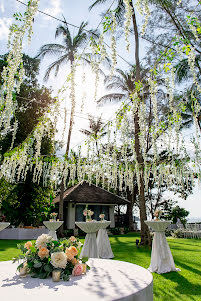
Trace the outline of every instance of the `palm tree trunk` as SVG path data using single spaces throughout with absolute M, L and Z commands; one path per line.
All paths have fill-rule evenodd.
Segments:
M 139 136 L 140 132 L 139 121 L 139 117 L 138 110 L 137 110 L 134 117 L 134 123 L 135 133 L 134 131 L 135 139 L 135 150 L 137 158 L 138 164 L 139 164 L 141 168 L 140 169 L 141 172 L 140 177 L 140 187 L 138 187 L 139 199 L 140 216 L 141 228 L 141 244 L 144 245 L 151 244 L 150 232 L 149 231 L 148 227 L 145 223 L 144 221 L 147 220 L 146 207 L 145 195 L 144 184 L 144 174 L 143 176 L 144 170 L 143 157 L 140 148 Z M 140 81 L 141 79 L 141 72 L 139 56 L 139 40 L 138 29 L 135 12 L 134 7 L 132 2 L 131 0 L 130 4 L 133 10 L 133 13 L 132 18 L 134 31 L 135 41 L 135 51 L 136 73 L 136 82 Z
M 60 187 L 60 193 L 59 210 L 59 218 L 60 220 L 64 220 L 64 211 L 63 213 L 64 205 L 64 198 L 63 200 L 64 194 L 64 179 L 62 176 L 62 179 Z M 71 136 L 72 135 L 73 123 L 74 110 L 75 109 L 71 108 L 70 122 L 68 134 L 67 140 L 67 144 L 65 153 L 65 157 L 68 158 L 70 146 Z M 60 230 L 58 232 L 61 237 L 63 235 L 63 231 L 64 229 L 63 225 L 58 229 Z M 72 70 L 72 65 L 74 60 L 72 60 L 71 63 L 71 72 Z

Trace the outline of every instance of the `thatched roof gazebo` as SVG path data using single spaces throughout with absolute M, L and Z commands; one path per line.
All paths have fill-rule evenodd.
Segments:
M 114 216 L 114 205 L 128 205 L 129 201 L 106 190 L 93 184 L 90 184 L 84 181 L 68 189 L 64 193 L 64 206 L 65 226 L 69 229 L 75 228 L 75 221 L 84 221 L 83 211 L 87 203 L 88 207 L 94 211 L 93 219 L 99 220 L 99 214 L 103 212 L 107 220 L 111 220 L 111 227 L 115 227 Z M 59 203 L 59 195 L 53 201 L 53 203 Z

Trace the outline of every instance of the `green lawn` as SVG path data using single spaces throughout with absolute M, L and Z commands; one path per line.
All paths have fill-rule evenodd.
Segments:
M 180 268 L 182 272 L 174 272 L 160 275 L 153 273 L 154 280 L 154 301 L 172 301 L 201 300 L 201 240 L 185 239 L 178 239 L 168 238 L 168 242 L 170 246 L 175 262 L 176 266 Z M 112 236 L 110 238 L 111 244 L 116 260 L 126 261 L 137 264 L 146 268 L 149 267 L 151 250 L 149 247 L 141 247 L 137 250 L 135 243 L 136 238 L 140 237 L 136 234 L 130 233 L 126 235 Z M 0 261 L 7 260 L 11 260 L 13 256 L 20 252 L 16 248 L 16 244 L 21 241 L 8 240 L 0 240 Z

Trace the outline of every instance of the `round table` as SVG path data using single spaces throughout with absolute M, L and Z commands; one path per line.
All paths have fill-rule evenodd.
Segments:
M 10 225 L 10 223 L 6 222 L 0 222 L 0 231 L 4 230 L 4 229 Z
M 106 228 L 111 224 L 111 221 L 101 221 L 102 225 L 103 225 L 101 229 L 99 229 L 97 237 L 97 242 L 99 257 L 105 259 L 109 259 L 114 258 L 114 255 L 112 251 L 110 243 L 107 232 Z
M 156 221 L 152 220 L 154 221 L 145 221 L 146 224 L 155 231 L 153 240 L 152 244 L 151 263 L 149 269 L 150 272 L 155 272 L 159 274 L 166 273 L 172 271 L 181 271 L 175 267 L 174 261 L 168 244 L 165 235 L 165 230 L 169 225 L 172 221 Z
M 97 247 L 96 233 L 97 231 L 106 227 L 111 223 L 108 222 L 93 221 L 89 222 L 75 222 L 75 223 L 80 229 L 86 233 L 87 233 L 84 244 L 80 255 L 82 259 L 84 257 L 93 258 L 99 258 L 98 245 Z
M 56 230 L 63 224 L 63 221 L 43 221 L 43 224 L 47 227 L 49 231 L 48 235 L 52 237 L 55 240 L 57 240 Z
M 86 275 L 71 277 L 69 282 L 52 282 L 52 278 L 42 279 L 32 278 L 28 276 L 24 278 L 19 277 L 16 273 L 17 263 L 14 264 L 10 261 L 4 262 L 0 262 L 0 283 L 1 299 L 10 301 L 16 299 L 22 301 L 45 301 L 43 300 L 53 301 L 57 300 L 59 301 L 68 300 L 97 301 L 101 300 L 108 301 L 118 300 L 127 301 L 153 301 L 153 279 L 151 273 L 140 266 L 125 262 L 105 259 L 90 259 L 88 263 L 91 268 Z

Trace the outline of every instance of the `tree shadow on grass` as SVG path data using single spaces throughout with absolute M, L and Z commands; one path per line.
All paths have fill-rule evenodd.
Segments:
M 196 247 L 201 247 L 201 243 L 199 244 L 195 244 L 194 242 L 198 243 L 197 242 L 197 240 L 195 240 L 187 241 L 186 243 L 182 242 L 180 242 L 172 240 L 170 242 L 170 240 L 167 242 L 171 244 L 169 245 L 173 244 L 184 245 L 194 247 L 198 246 Z
M 195 284 L 189 281 L 183 276 L 182 276 L 180 272 L 177 273 L 173 272 L 169 272 L 171 273 L 161 274 L 161 276 L 167 280 L 169 280 L 176 283 L 178 285 L 174 288 L 176 292 L 180 294 L 180 299 L 182 295 L 186 295 L 186 296 L 190 297 L 193 295 L 201 296 L 201 287 L 199 284 Z M 169 288 L 167 285 L 167 293 L 168 295 Z
M 178 260 L 175 260 L 176 265 L 180 266 L 182 269 L 182 267 L 190 272 L 194 273 L 200 276 L 201 276 L 201 268 L 200 270 L 193 267 L 189 265 L 186 265 L 188 264 L 182 262 Z M 200 285 L 200 292 L 201 290 L 201 284 Z M 201 279 L 200 282 L 201 283 Z M 196 278 L 196 275 L 195 276 Z

